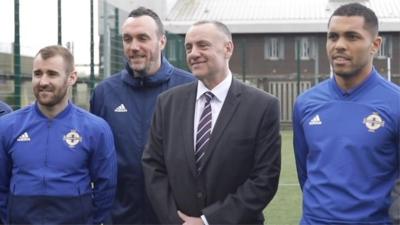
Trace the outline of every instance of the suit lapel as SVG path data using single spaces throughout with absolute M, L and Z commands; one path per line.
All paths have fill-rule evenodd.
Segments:
M 212 156 L 213 152 L 216 150 L 215 148 L 221 138 L 220 138 L 224 131 L 226 127 L 232 119 L 235 113 L 240 102 L 240 98 L 241 92 L 240 82 L 232 78 L 232 83 L 222 108 L 220 112 L 215 125 L 212 132 L 209 144 L 206 150 L 206 153 L 204 157 L 204 166 L 205 168 L 207 163 Z
M 197 170 L 195 165 L 194 154 L 194 140 L 193 136 L 194 128 L 194 115 L 196 98 L 197 82 L 195 82 L 187 88 L 187 92 L 183 93 L 182 99 L 184 97 L 184 104 L 182 104 L 180 114 L 176 116 L 182 119 L 181 136 L 183 139 L 183 145 L 185 153 L 190 169 L 194 176 L 197 176 Z

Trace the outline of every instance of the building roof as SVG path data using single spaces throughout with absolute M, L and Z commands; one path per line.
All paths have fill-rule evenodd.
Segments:
M 359 2 L 374 10 L 378 17 L 380 22 L 380 31 L 400 31 L 400 0 L 178 0 L 164 21 L 167 31 L 175 33 L 185 33 L 190 25 L 196 21 L 201 20 L 218 20 L 227 24 L 233 33 L 292 33 L 325 32 L 326 30 L 327 22 L 330 16 L 337 7 L 342 4 L 352 2 Z

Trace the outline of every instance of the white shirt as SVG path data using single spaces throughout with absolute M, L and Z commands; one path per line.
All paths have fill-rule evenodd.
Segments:
M 206 102 L 206 98 L 203 94 L 208 91 L 212 92 L 214 96 L 211 101 L 212 119 L 211 132 L 212 132 L 222 107 L 227 95 L 232 82 L 232 75 L 230 70 L 225 79 L 216 86 L 210 91 L 201 81 L 198 81 L 197 88 L 196 103 L 195 107 L 194 122 L 194 148 L 196 144 L 196 137 L 197 129 L 201 114 L 203 111 Z
M 206 99 L 203 94 L 208 91 L 212 92 L 214 96 L 210 101 L 212 114 L 212 119 L 211 132 L 212 132 L 221 110 L 227 95 L 232 82 L 232 75 L 230 71 L 229 71 L 225 79 L 216 86 L 210 91 L 201 81 L 198 81 L 197 90 L 195 110 L 194 121 L 194 149 L 196 149 L 196 139 L 197 129 L 201 114 L 203 112 L 206 101 Z M 209 225 L 207 220 L 205 216 L 201 215 L 202 220 L 205 225 Z

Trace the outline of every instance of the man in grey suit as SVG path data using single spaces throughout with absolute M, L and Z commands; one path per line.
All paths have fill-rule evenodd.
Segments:
M 158 99 L 150 133 L 150 138 L 143 155 L 143 165 L 146 187 L 150 200 L 161 223 L 166 224 L 263 224 L 264 220 L 262 211 L 272 199 L 277 189 L 280 171 L 280 154 L 281 140 L 279 128 L 279 103 L 276 98 L 258 89 L 248 86 L 233 78 L 228 64 L 234 49 L 231 33 L 225 25 L 216 21 L 200 21 L 191 26 L 186 35 L 185 44 L 188 65 L 199 81 L 172 89 L 161 95 Z

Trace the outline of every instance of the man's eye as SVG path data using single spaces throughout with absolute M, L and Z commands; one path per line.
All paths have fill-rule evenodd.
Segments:
M 147 36 L 140 36 L 137 38 L 141 41 L 145 41 L 149 39 Z
M 356 40 L 358 37 L 355 35 L 350 35 L 347 37 L 351 40 Z
M 125 42 L 129 42 L 133 39 L 129 37 L 128 37 L 124 37 L 123 40 Z
M 329 34 L 331 35 L 328 35 L 328 39 L 332 40 L 336 40 L 337 39 L 337 35 L 333 34 Z
M 56 76 L 59 74 L 57 72 L 53 71 L 49 71 L 48 74 L 50 76 Z

